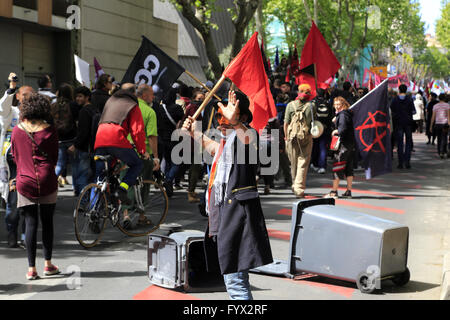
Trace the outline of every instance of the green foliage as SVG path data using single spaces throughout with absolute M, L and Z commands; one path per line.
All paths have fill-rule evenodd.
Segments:
M 335 53 L 339 61 L 345 66 L 349 67 L 356 62 L 362 50 L 369 44 L 376 48 L 390 48 L 399 43 L 418 48 L 425 47 L 424 36 L 424 23 L 420 20 L 418 0 L 318 0 L 317 25 Z M 278 20 L 284 22 L 287 41 L 291 48 L 295 43 L 301 49 L 308 33 L 310 26 L 306 8 L 302 1 L 282 0 L 268 0 L 265 9 L 265 13 L 275 16 Z M 314 11 L 313 0 L 305 0 L 312 17 Z M 376 49 L 374 55 L 381 54 Z M 378 60 L 375 55 L 373 60 Z
M 436 27 L 436 33 L 438 40 L 439 41 L 441 45 L 450 50 L 450 1 L 442 1 L 442 13 L 441 17 L 438 21 Z
M 419 62 L 429 66 L 430 77 L 438 78 L 447 77 L 449 73 L 450 67 L 450 53 L 446 54 L 442 53 L 438 48 L 434 47 L 428 47 L 425 51 L 418 59 Z

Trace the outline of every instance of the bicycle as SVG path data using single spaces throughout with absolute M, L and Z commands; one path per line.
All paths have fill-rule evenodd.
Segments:
M 89 185 L 84 188 L 79 197 L 74 213 L 75 234 L 80 245 L 86 248 L 93 248 L 99 243 L 103 234 L 108 220 L 110 220 L 113 227 L 117 227 L 122 232 L 128 236 L 133 237 L 139 237 L 146 236 L 158 229 L 165 219 L 168 211 L 168 207 L 169 203 L 167 194 L 162 184 L 163 180 L 161 172 L 153 172 L 155 180 L 145 180 L 140 176 L 137 180 L 136 184 L 133 188 L 135 197 L 134 206 L 128 210 L 128 215 L 124 215 L 123 207 L 116 193 L 120 185 L 119 177 L 123 167 L 118 161 L 110 167 L 109 163 L 113 160 L 113 156 L 95 156 L 94 161 L 101 161 L 105 162 L 104 178 L 95 183 Z

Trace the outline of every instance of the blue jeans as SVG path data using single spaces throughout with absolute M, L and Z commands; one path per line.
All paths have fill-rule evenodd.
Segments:
M 448 133 L 449 131 L 448 126 L 441 124 L 435 124 L 434 128 L 437 136 L 437 147 L 438 153 L 439 155 L 448 153 L 447 152 L 448 140 Z
M 224 275 L 224 279 L 227 290 L 231 300 L 254 300 L 250 289 L 249 277 L 249 273 L 250 272 L 246 271 L 236 273 Z
M 17 208 L 17 192 L 10 192 L 8 197 L 8 201 L 6 206 L 6 210 L 5 221 L 7 230 L 9 234 L 13 234 L 18 235 L 18 229 L 21 215 L 20 212 L 22 210 Z M 25 239 L 25 225 L 23 220 L 21 231 L 21 240 L 24 241 Z
M 91 181 L 89 181 L 91 174 L 90 158 L 89 153 L 78 150 L 76 150 L 74 155 L 74 159 L 72 167 L 73 184 L 75 196 L 79 196 L 81 192 Z
M 57 178 L 67 172 L 66 170 L 67 168 L 67 162 L 70 161 L 72 165 L 74 164 L 73 157 L 73 156 L 68 154 L 68 148 L 69 148 L 73 145 L 73 141 L 67 141 L 69 142 L 64 141 L 66 142 L 59 142 L 58 153 L 58 158 L 57 165 L 55 171 Z
M 330 144 L 331 140 L 331 135 L 326 132 L 324 132 L 324 133 L 320 138 L 316 139 L 314 139 L 314 143 L 312 157 L 312 162 L 315 167 L 326 169 L 327 168 L 327 164 L 328 146 Z
M 96 155 L 110 155 L 118 159 L 127 165 L 129 168 L 127 172 L 122 181 L 130 187 L 135 185 L 137 178 L 141 172 L 143 168 L 143 162 L 138 156 L 134 149 L 130 149 L 111 147 L 103 147 L 96 150 Z M 104 174 L 105 167 L 103 161 L 96 161 L 96 178 L 103 178 Z
M 412 130 L 410 126 L 398 126 L 396 129 L 396 133 L 398 152 L 399 165 L 409 165 L 410 163 L 412 149 L 413 141 L 412 134 Z M 403 140 L 405 136 L 405 141 Z

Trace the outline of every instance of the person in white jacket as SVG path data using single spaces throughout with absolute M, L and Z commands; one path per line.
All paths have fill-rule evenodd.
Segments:
M 17 74 L 11 73 L 8 78 L 11 87 L 8 89 L 0 100 L 0 145 L 2 148 L 0 158 L 0 195 L 5 201 L 7 205 L 6 210 L 6 215 L 5 220 L 8 233 L 8 246 L 12 248 L 17 246 L 18 228 L 20 217 L 17 211 L 17 193 L 15 192 L 14 183 L 9 183 L 15 178 L 16 170 L 12 157 L 8 157 L 11 143 L 11 136 L 13 128 L 19 123 L 19 117 L 20 113 L 19 108 L 13 105 L 14 98 L 17 86 Z M 35 91 L 30 86 L 22 86 L 16 96 L 20 104 L 28 96 Z M 22 229 L 22 234 L 25 232 Z M 22 241 L 24 240 L 22 235 Z
M 416 113 L 417 114 L 413 115 L 413 119 L 416 123 L 416 127 L 418 132 L 423 133 L 423 129 L 425 117 L 424 108 L 424 102 L 422 96 L 418 93 L 415 98 L 414 105 L 415 105 Z

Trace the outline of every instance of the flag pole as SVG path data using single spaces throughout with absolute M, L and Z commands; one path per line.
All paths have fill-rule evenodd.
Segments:
M 190 72 L 187 70 L 185 70 L 185 73 L 189 76 L 195 81 L 199 84 L 205 89 L 209 92 L 211 92 L 211 89 L 210 89 L 201 81 L 197 78 Z M 222 101 L 222 99 L 216 95 L 214 93 L 214 97 L 220 101 Z
M 223 74 L 222 76 L 215 86 L 214 87 L 208 94 L 205 99 L 192 118 L 193 118 L 194 121 L 198 118 L 205 108 L 217 91 L 222 85 L 226 79 L 226 78 Z

